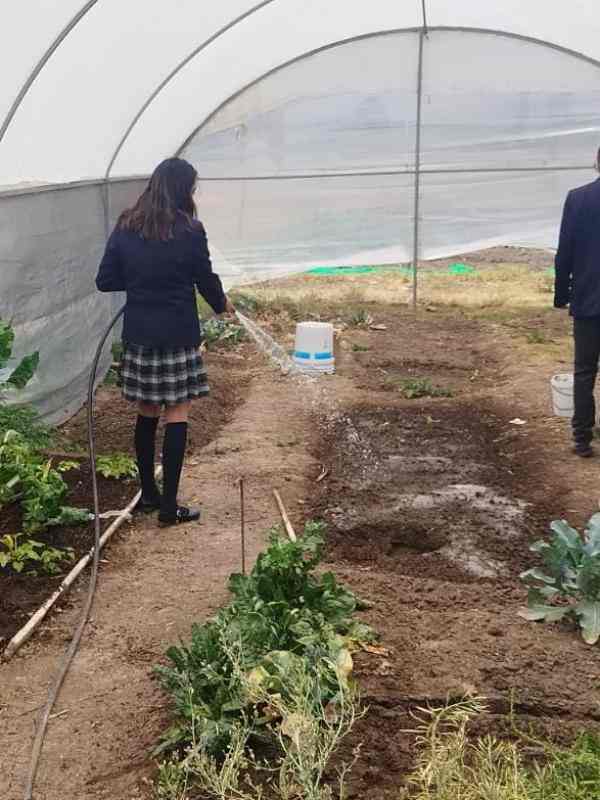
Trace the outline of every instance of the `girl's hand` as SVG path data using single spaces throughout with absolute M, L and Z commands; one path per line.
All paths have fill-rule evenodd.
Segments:
M 228 297 L 226 298 L 225 313 L 231 314 L 235 314 L 236 310 L 234 306 Z

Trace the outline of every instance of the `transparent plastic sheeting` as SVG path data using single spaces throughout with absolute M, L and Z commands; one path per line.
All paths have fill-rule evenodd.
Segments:
M 19 401 L 34 402 L 43 417 L 50 422 L 60 422 L 75 413 L 84 402 L 93 354 L 113 314 L 113 302 L 95 290 L 94 278 L 104 247 L 103 188 L 98 184 L 0 198 L 2 225 L 0 237 L 0 318 L 12 321 L 16 334 L 14 355 L 18 358 L 35 350 L 40 351 L 40 365 L 33 379 L 19 396 Z M 111 185 L 111 201 L 115 209 L 131 202 L 141 189 L 139 181 Z M 101 367 L 105 372 L 111 360 L 111 353 L 107 347 Z
M 162 0 L 35 0 L 25 3 L 3 2 L 0 55 L 0 113 L 2 117 L 61 32 L 66 34 L 42 68 L 19 107 L 0 147 L 0 187 L 26 181 L 55 182 L 102 177 L 126 132 L 140 114 L 114 164 L 113 176 L 148 173 L 160 157 L 177 149 L 195 127 L 217 107 L 249 83 L 290 60 L 334 42 L 384 31 L 413 29 L 427 24 L 432 30 L 441 26 L 486 29 L 542 40 L 600 61 L 600 18 L 596 0 L 559 3 L 546 0 L 498 0 L 494 2 L 478 0 L 326 0 L 179 0 L 175 3 Z M 492 87 L 505 81 L 506 69 L 490 75 Z
M 290 59 L 336 41 L 390 29 L 414 27 L 422 23 L 421 0 L 371 0 L 367 3 L 342 0 L 179 0 L 98 0 L 65 38 L 37 78 L 15 116 L 0 147 L 0 185 L 13 185 L 23 181 L 54 182 L 103 177 L 124 135 L 140 112 L 140 117 L 116 159 L 111 175 L 125 176 L 149 173 L 161 157 L 176 150 L 200 121 L 241 87 Z M 36 0 L 24 4 L 3 2 L 1 38 L 0 57 L 0 87 L 5 92 L 0 104 L 13 101 L 29 68 L 44 54 L 37 32 L 30 44 L 29 28 L 45 31 L 47 45 L 73 11 L 71 0 Z M 43 12 L 38 20 L 35 8 L 38 4 Z M 142 109 L 156 92 L 156 96 L 142 114 Z
M 419 28 L 423 23 L 421 1 L 374 0 L 368 3 L 312 0 L 181 2 L 176 5 L 144 0 L 95 2 L 53 53 L 17 109 L 0 145 L 0 187 L 22 183 L 42 184 L 91 177 L 97 182 L 75 187 L 0 193 L 0 317 L 14 320 L 19 355 L 40 349 L 41 367 L 25 394 L 52 422 L 66 418 L 82 404 L 93 351 L 118 301 L 97 294 L 93 281 L 106 236 L 101 180 L 112 162 L 112 176 L 146 173 L 188 140 L 183 152 L 203 176 L 198 200 L 218 269 L 228 287 L 259 279 L 278 277 L 319 265 L 411 262 L 415 228 L 415 184 L 419 180 L 419 256 L 432 259 L 502 242 L 554 248 L 565 191 L 594 177 L 591 166 L 600 138 L 600 66 L 585 59 L 600 58 L 600 21 L 594 1 L 551 7 L 540 0 L 498 3 L 426 1 L 430 29 L 423 40 L 422 91 L 419 96 Z M 38 0 L 39 14 L 18 3 L 4 16 L 0 54 L 0 123 L 47 48 L 84 4 Z M 110 185 L 112 218 L 140 192 L 142 182 L 125 179 Z M 436 30 L 434 26 L 455 24 L 537 38 L 578 51 L 584 58 L 540 43 L 482 31 Z M 416 177 L 417 107 L 421 96 L 421 172 Z
M 249 88 L 215 114 L 192 140 L 184 152 L 204 177 L 199 202 L 211 240 L 218 248 L 223 270 L 235 283 L 280 276 L 318 264 L 394 263 L 413 259 L 418 34 L 410 32 L 371 38 L 334 48 L 294 64 Z M 424 43 L 421 148 L 419 253 L 422 258 L 440 257 L 499 243 L 555 248 L 562 204 L 568 188 L 593 178 L 591 166 L 600 140 L 600 69 L 588 62 L 533 42 L 481 33 L 431 31 Z M 384 172 L 390 170 L 407 174 L 331 177 L 331 173 Z M 555 170 L 556 166 L 586 166 L 591 169 Z
M 406 262 L 411 258 L 413 225 L 414 177 L 409 174 L 385 177 L 320 178 L 313 180 L 283 180 L 226 182 L 207 182 L 203 187 L 199 203 L 217 266 L 228 286 L 283 276 L 322 264 L 344 264 Z

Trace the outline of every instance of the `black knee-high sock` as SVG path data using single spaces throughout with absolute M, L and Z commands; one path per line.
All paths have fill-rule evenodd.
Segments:
M 160 499 L 160 493 L 156 483 L 154 474 L 155 462 L 155 444 L 156 434 L 159 418 L 138 415 L 135 430 L 134 439 L 143 500 L 155 502 Z
M 184 459 L 187 437 L 188 422 L 178 422 L 166 424 L 163 446 L 163 491 L 161 509 L 161 513 L 171 516 L 175 514 L 177 509 L 177 495 Z

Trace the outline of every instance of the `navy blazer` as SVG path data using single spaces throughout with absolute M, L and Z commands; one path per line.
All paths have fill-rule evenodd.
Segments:
M 569 192 L 564 207 L 559 244 L 555 264 L 556 273 L 554 307 L 563 307 L 570 303 L 570 313 L 574 318 L 600 317 L 600 178 L 593 182 Z
M 219 276 L 213 272 L 204 228 L 200 222 L 194 221 L 191 225 L 182 221 L 176 225 L 174 238 L 165 241 L 147 240 L 138 234 L 117 228 L 111 233 L 96 279 L 97 288 L 102 292 L 125 291 L 127 296 L 123 328 L 123 340 L 129 343 L 161 349 L 198 346 L 202 340 L 195 293 L 195 287 L 216 313 L 224 313 L 226 299 Z

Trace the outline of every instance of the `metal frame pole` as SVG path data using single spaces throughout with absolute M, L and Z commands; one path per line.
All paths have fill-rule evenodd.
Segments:
M 424 26 L 419 33 L 418 63 L 417 78 L 417 98 L 416 121 L 415 150 L 414 209 L 413 234 L 413 310 L 417 310 L 418 288 L 418 265 L 420 245 L 420 192 L 421 158 L 422 110 L 423 72 L 424 52 L 424 46 L 427 30 Z
M 105 239 L 107 241 L 110 234 L 110 180 L 105 179 L 101 187 L 103 210 L 103 216 Z

